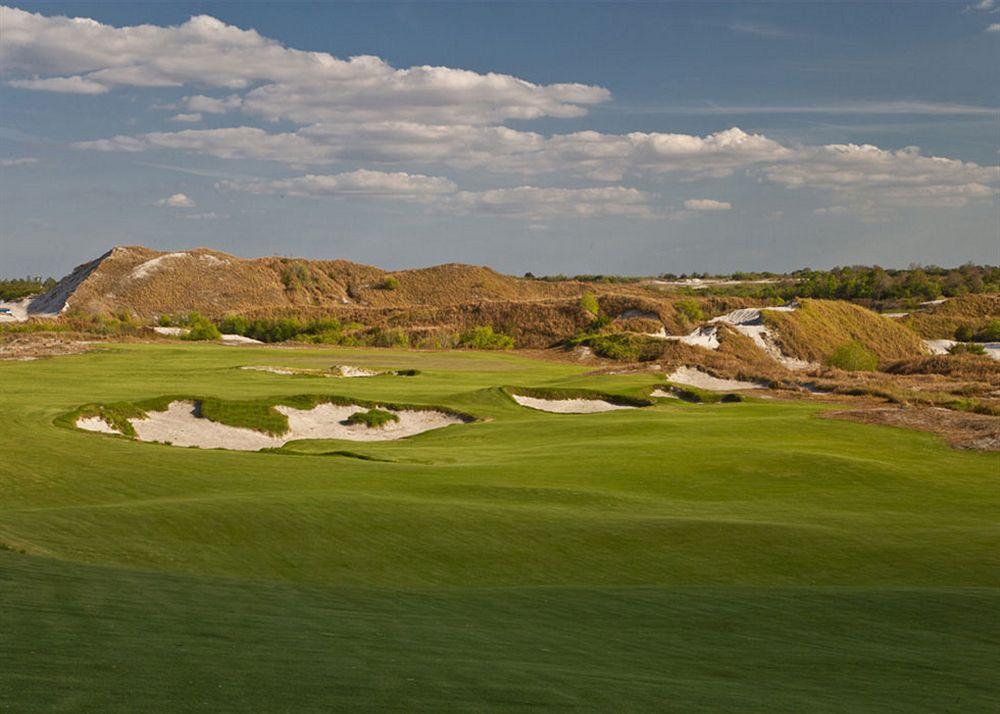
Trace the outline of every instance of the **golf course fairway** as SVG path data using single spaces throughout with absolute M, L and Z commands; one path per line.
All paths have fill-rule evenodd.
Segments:
M 1000 466 L 995 454 L 955 450 L 931 434 L 815 417 L 827 404 L 753 397 L 737 403 L 693 403 L 663 398 L 648 406 L 589 414 L 555 414 L 519 406 L 504 388 L 584 390 L 640 400 L 665 379 L 656 373 L 587 376 L 587 367 L 506 353 L 237 347 L 202 344 L 121 344 L 82 354 L 0 365 L 0 712 L 288 711 L 352 710 L 505 711 L 539 708 L 615 711 L 994 711 L 1000 694 Z M 76 430 L 65 417 L 85 404 L 134 403 L 170 395 L 248 402 L 300 395 L 323 395 L 452 410 L 476 418 L 395 441 L 297 441 L 264 453 L 186 448 Z M 328 378 L 239 369 L 252 364 L 318 371 L 343 363 L 379 371 L 420 370 L 409 377 Z

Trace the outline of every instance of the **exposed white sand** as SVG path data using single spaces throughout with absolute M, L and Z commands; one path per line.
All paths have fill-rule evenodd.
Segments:
M 934 306 L 942 304 L 948 300 L 948 298 L 941 298 L 939 299 L 922 302 L 921 301 L 920 305 L 925 306 Z
M 944 339 L 938 339 L 930 340 L 926 339 L 922 341 L 930 353 L 936 355 L 948 354 L 949 349 L 958 343 L 954 340 Z
M 594 399 L 567 399 L 557 400 L 536 398 L 514 394 L 513 399 L 519 404 L 529 408 L 554 413 L 571 413 L 578 414 L 595 413 L 626 409 L 632 409 L 637 408 L 632 406 L 616 404 L 604 400 Z
M 154 326 L 153 328 L 154 332 L 162 335 L 180 337 L 189 334 L 190 330 L 188 328 L 160 326 Z
M 148 412 L 145 419 L 130 419 L 139 440 L 154 442 L 170 443 L 177 446 L 253 451 L 265 448 L 277 448 L 290 441 L 301 439 L 340 439 L 356 441 L 377 441 L 396 440 L 441 427 L 463 423 L 459 417 L 432 410 L 391 410 L 380 407 L 397 415 L 400 421 L 375 428 L 344 423 L 347 418 L 358 411 L 367 411 L 366 406 L 322 404 L 310 410 L 301 410 L 279 405 L 277 410 L 288 417 L 289 430 L 282 435 L 274 436 L 250 429 L 225 425 L 196 416 L 194 403 L 189 401 L 174 401 L 164 412 Z
M 888 312 L 886 313 L 881 313 L 882 316 L 887 318 L 896 319 L 903 318 L 911 314 L 907 312 Z
M 165 262 L 187 257 L 191 254 L 184 252 L 177 252 L 163 255 L 146 261 L 140 264 L 133 269 L 128 276 L 128 279 L 136 280 L 148 277 L 162 267 Z
M 240 335 L 236 334 L 228 334 L 224 333 L 219 337 L 223 343 L 230 344 L 265 344 L 258 340 Z M 201 256 L 204 257 L 211 257 L 209 256 Z
M 675 341 L 690 345 L 712 350 L 718 350 L 720 346 L 718 338 L 718 328 L 713 326 L 704 326 L 698 328 L 689 334 L 681 336 L 669 336 L 663 335 L 662 337 L 669 341 Z
M 672 392 L 662 389 L 658 388 L 653 390 L 650 394 L 651 397 L 658 398 L 665 398 L 680 399 L 677 395 Z
M 347 365 L 335 365 L 331 367 L 331 372 L 340 376 L 352 378 L 359 377 L 368 377 L 377 376 L 379 372 L 363 368 Z
M 985 343 L 983 346 L 986 353 L 990 357 L 995 360 L 1000 361 L 1000 342 L 996 342 L 992 343 Z
M 18 301 L 0 301 L 0 307 L 10 311 L 7 313 L 0 314 L 0 322 L 21 322 L 28 319 L 28 307 L 32 298 L 28 297 Z
M 249 365 L 239 368 L 244 370 L 265 372 L 280 375 L 288 376 L 296 374 L 296 370 L 290 368 L 261 365 Z
M 782 353 L 775 340 L 774 336 L 764 323 L 761 315 L 761 311 L 791 312 L 797 309 L 797 305 L 788 306 L 739 309 L 722 316 L 714 318 L 709 323 L 726 323 L 742 334 L 750 337 L 757 346 L 786 368 L 792 370 L 803 370 L 818 367 L 814 363 L 788 356 Z
M 123 433 L 110 425 L 100 417 L 93 416 L 91 417 L 82 417 L 76 420 L 76 426 L 81 429 L 94 432 L 113 434 L 119 434 Z
M 721 379 L 715 377 L 696 368 L 684 366 L 677 369 L 667 377 L 669 381 L 711 391 L 729 391 L 766 388 L 766 385 L 755 382 L 737 380 Z

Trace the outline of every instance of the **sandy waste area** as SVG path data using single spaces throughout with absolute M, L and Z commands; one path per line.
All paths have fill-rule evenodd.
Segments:
M 586 414 L 637 408 L 632 406 L 611 403 L 605 400 L 595 399 L 584 399 L 580 398 L 559 400 L 536 398 L 514 394 L 513 398 L 518 404 L 533 409 L 554 413 Z
M 354 405 L 321 404 L 312 409 L 302 410 L 280 405 L 274 408 L 288 417 L 289 430 L 282 435 L 274 436 L 248 428 L 236 427 L 215 422 L 196 416 L 196 403 L 189 401 L 173 401 L 165 411 L 148 413 L 144 419 L 129 419 L 140 441 L 167 443 L 177 446 L 254 451 L 266 448 L 277 448 L 288 442 L 300 439 L 339 439 L 357 441 L 377 441 L 396 440 L 431 430 L 464 422 L 460 417 L 433 410 L 386 410 L 396 414 L 400 420 L 381 427 L 370 428 L 363 424 L 355 425 L 345 423 L 350 415 L 368 408 Z M 96 416 L 78 419 L 76 426 L 85 430 L 106 433 L 121 433 Z

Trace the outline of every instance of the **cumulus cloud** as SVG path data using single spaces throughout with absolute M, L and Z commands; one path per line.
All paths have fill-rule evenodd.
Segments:
M 689 199 L 684 202 L 684 208 L 688 210 L 701 211 L 726 211 L 732 208 L 731 203 L 710 199 Z
M 161 199 L 156 202 L 156 205 L 163 207 L 186 208 L 194 208 L 197 204 L 193 200 L 183 193 L 177 193 L 168 197 Z
M 171 117 L 171 121 L 185 123 L 196 123 L 202 121 L 202 114 L 198 113 L 180 113 Z
M 461 191 L 454 182 L 446 178 L 399 172 L 392 173 L 370 170 L 359 170 L 335 175 L 308 175 L 285 179 L 250 181 L 223 181 L 216 184 L 219 189 L 253 193 L 302 196 L 318 198 L 359 196 L 378 200 L 400 200 L 420 203 L 435 211 L 452 213 L 485 215 L 536 220 L 557 217 L 629 217 L 646 218 L 667 217 L 669 212 L 658 212 L 651 206 L 654 196 L 640 190 L 619 186 L 592 188 L 549 188 L 525 186 L 477 191 Z
M 540 85 L 509 75 L 427 66 L 396 69 L 378 57 L 362 56 L 340 59 L 329 54 L 287 48 L 253 30 L 244 30 L 203 14 L 180 25 L 167 27 L 148 25 L 118 28 L 88 19 L 46 16 L 4 6 L 0 11 L 5 40 L 0 45 L 0 63 L 7 72 L 33 75 L 73 75 L 16 81 L 21 88 L 98 93 L 116 86 L 165 87 L 191 84 L 236 90 L 253 89 L 241 100 L 245 110 L 270 119 L 287 119 L 303 123 L 336 120 L 364 121 L 391 117 L 440 123 L 482 123 L 549 116 L 570 117 L 585 115 L 587 106 L 609 100 L 607 89 L 581 84 Z
M 205 154 L 224 159 L 258 159 L 279 161 L 294 164 L 306 164 L 325 163 L 329 161 L 330 150 L 313 142 L 307 138 L 291 132 L 273 134 L 255 127 L 234 127 L 207 130 L 191 129 L 174 132 L 155 132 L 134 136 L 120 135 L 107 139 L 73 143 L 74 148 L 108 151 L 140 152 L 155 149 L 172 149 Z
M 0 167 L 13 167 L 31 165 L 38 163 L 39 159 L 35 157 L 16 157 L 14 158 L 4 158 L 0 159 Z
M 222 181 L 216 185 L 223 190 L 234 190 L 260 194 L 282 194 L 313 197 L 355 195 L 380 196 L 399 198 L 414 198 L 453 193 L 457 190 L 456 184 L 449 179 L 402 172 L 389 173 L 369 170 L 358 170 L 334 175 L 308 175 L 280 180 L 243 182 L 237 181 Z
M 12 80 L 8 83 L 15 88 L 62 93 L 93 95 L 106 93 L 110 89 L 103 84 L 95 82 L 80 76 L 37 78 L 26 80 Z M 1 48 L 4 43 L 0 43 Z
M 985 28 L 985 32 L 990 33 L 1000 33 L 1000 23 L 992 23 Z

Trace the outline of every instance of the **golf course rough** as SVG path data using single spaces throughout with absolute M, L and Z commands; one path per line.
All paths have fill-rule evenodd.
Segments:
M 1000 541 L 996 454 L 954 450 L 932 434 L 814 417 L 824 404 L 753 398 L 728 404 L 647 398 L 664 380 L 655 374 L 586 375 L 587 367 L 498 353 L 339 349 L 259 350 L 261 363 L 320 370 L 336 364 L 421 370 L 412 379 L 351 379 L 350 399 L 362 407 L 405 404 L 474 415 L 478 420 L 393 441 L 300 440 L 283 445 L 280 454 L 175 448 L 68 428 L 80 405 L 105 405 L 109 418 L 130 423 L 135 410 L 165 409 L 166 395 L 197 395 L 217 417 L 257 420 L 268 414 L 257 407 L 301 397 L 302 382 L 237 369 L 246 358 L 230 347 L 203 344 L 123 344 L 98 352 L 0 365 L 0 647 L 0 711 L 322 711 L 373 708 L 431 711 L 562 709 L 657 711 L 992 711 L 1000 697 Z M 598 394 L 635 403 L 638 408 L 568 416 L 523 408 L 500 385 L 519 385 L 513 392 Z M 312 380 L 308 388 L 319 396 L 337 396 L 339 380 Z

